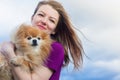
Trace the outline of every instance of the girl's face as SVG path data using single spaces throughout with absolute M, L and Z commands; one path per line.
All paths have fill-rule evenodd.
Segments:
M 49 5 L 44 5 L 40 6 L 38 10 L 35 14 L 36 15 L 32 16 L 32 20 L 31 21 L 33 26 L 35 26 L 42 30 L 43 30 L 47 33 L 50 34 L 54 34 L 55 32 L 54 31 L 58 23 L 59 19 L 59 15 L 57 11 Z

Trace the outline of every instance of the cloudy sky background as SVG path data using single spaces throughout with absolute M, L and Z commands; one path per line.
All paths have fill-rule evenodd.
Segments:
M 72 63 L 66 68 L 63 69 L 61 75 L 61 80 L 120 80 L 120 52 L 120 4 L 120 0 L 59 0 L 57 1 L 61 2 L 67 11 L 73 23 L 81 32 L 77 32 L 83 43 L 83 46 L 86 54 L 89 58 L 88 59 L 85 55 L 84 57 L 84 61 L 83 66 L 80 70 L 81 71 L 72 71 L 73 67 Z M 10 37 L 9 37 L 12 30 L 18 25 L 24 22 L 30 22 L 30 19 L 33 12 L 39 0 L 10 0 L 1 0 L 0 3 L 0 42 L 7 41 L 9 41 Z

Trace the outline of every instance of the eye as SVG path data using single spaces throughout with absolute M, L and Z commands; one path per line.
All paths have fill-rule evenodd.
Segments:
M 40 13 L 39 13 L 38 16 L 42 16 L 43 18 L 44 14 Z
M 26 39 L 30 40 L 33 38 L 29 37 Z
M 55 23 L 55 21 L 51 19 L 49 20 L 53 23 Z
M 40 40 L 40 37 L 38 37 L 38 40 Z

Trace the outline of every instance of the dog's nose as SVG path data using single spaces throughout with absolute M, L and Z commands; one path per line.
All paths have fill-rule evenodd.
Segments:
M 35 46 L 39 45 L 37 44 L 37 40 L 34 39 L 32 42 L 33 47 L 34 46 Z

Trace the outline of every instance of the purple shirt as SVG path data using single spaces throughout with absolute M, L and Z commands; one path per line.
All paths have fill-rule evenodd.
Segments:
M 49 57 L 48 58 L 46 65 L 46 66 L 52 70 L 53 70 L 53 73 L 49 80 L 59 80 L 59 78 L 61 70 L 63 64 L 64 58 L 64 50 L 63 46 L 59 43 L 57 42 L 53 42 L 52 45 L 52 49 Z

